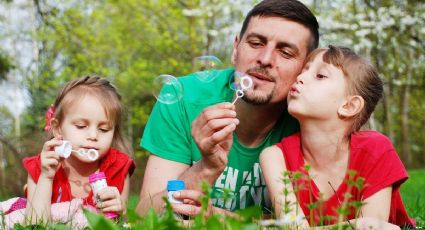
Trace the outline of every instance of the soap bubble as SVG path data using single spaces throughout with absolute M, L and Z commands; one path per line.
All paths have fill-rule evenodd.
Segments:
M 154 79 L 153 84 L 152 90 L 153 94 L 158 101 L 159 102 L 165 104 L 172 104 L 178 102 L 183 96 L 183 87 L 179 81 L 178 80 L 178 79 L 171 75 L 164 74 L 159 76 Z
M 197 76 L 200 81 L 205 82 L 210 82 L 214 80 L 217 75 L 215 71 L 213 71 L 222 68 L 223 63 L 222 63 L 220 59 L 214 56 L 210 55 L 207 56 L 200 56 L 193 59 L 193 63 L 194 71 L 196 71 Z
M 233 90 L 238 91 L 236 90 L 241 90 L 245 91 L 250 89 L 253 87 L 253 83 L 252 78 L 251 76 L 244 73 L 243 72 L 235 71 L 234 76 L 234 78 L 231 78 L 228 80 L 232 81 L 233 79 L 233 82 L 230 82 L 230 88 Z

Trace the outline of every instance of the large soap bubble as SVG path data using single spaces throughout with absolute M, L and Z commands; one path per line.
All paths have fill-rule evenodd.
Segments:
M 215 71 L 213 70 L 221 69 L 223 65 L 223 64 L 220 59 L 216 57 L 211 55 L 206 55 L 208 56 L 200 56 L 193 59 L 193 66 L 198 78 L 201 82 L 210 82 L 215 79 L 217 75 Z
M 164 74 L 159 76 L 154 79 L 152 91 L 154 95 L 158 102 L 165 104 L 172 104 L 178 102 L 183 96 L 183 88 L 182 84 L 178 81 L 178 79 L 171 75 Z

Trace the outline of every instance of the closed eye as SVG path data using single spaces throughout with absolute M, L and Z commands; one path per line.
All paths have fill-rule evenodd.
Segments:
M 319 79 L 323 79 L 328 77 L 326 76 L 321 74 L 317 74 L 316 77 Z
M 294 56 L 292 54 L 284 50 L 281 50 L 280 53 L 283 57 L 287 58 L 291 58 Z
M 252 48 L 257 48 L 262 46 L 262 42 L 259 40 L 249 40 L 248 43 Z
M 85 125 L 76 125 L 74 126 L 78 129 L 82 129 L 86 127 Z
M 104 133 L 111 131 L 109 130 L 111 129 L 100 128 L 99 130 Z

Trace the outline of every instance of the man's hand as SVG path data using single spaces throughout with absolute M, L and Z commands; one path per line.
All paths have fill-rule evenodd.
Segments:
M 233 142 L 232 134 L 239 122 L 239 121 L 236 117 L 235 107 L 233 104 L 226 102 L 207 107 L 192 123 L 191 133 L 202 155 L 202 160 L 206 167 L 210 168 L 223 170 L 227 164 L 227 158 Z
M 181 200 L 183 200 L 183 204 L 172 204 L 173 209 L 176 213 L 188 216 L 193 217 L 197 215 L 201 212 L 202 206 L 200 199 L 204 194 L 202 192 L 195 190 L 183 190 L 174 193 L 174 198 Z M 213 214 L 213 207 L 210 201 L 206 210 L 203 217 L 207 218 Z
M 200 198 L 205 194 L 201 192 L 196 190 L 181 190 L 173 194 L 175 199 L 183 200 L 183 204 L 172 204 L 173 209 L 176 213 L 188 216 L 193 217 L 201 213 L 202 207 Z M 204 213 L 204 217 L 207 218 L 215 214 L 219 214 L 237 217 L 237 214 L 229 211 L 212 206 L 211 200 L 209 200 L 208 206 Z

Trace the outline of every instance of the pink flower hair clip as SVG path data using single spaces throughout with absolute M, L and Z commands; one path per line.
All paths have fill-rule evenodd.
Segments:
M 50 105 L 45 115 L 45 125 L 44 130 L 45 132 L 49 132 L 50 131 L 52 127 L 51 126 L 51 122 L 54 117 L 55 111 L 55 107 L 52 105 Z

